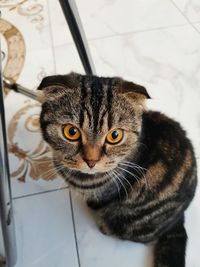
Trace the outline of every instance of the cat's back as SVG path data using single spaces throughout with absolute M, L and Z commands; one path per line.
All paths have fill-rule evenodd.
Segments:
M 148 160 L 153 162 L 154 160 L 155 162 L 159 159 L 166 163 L 169 167 L 174 165 L 174 167 L 178 168 L 178 163 L 182 164 L 186 154 L 190 154 L 191 162 L 195 161 L 195 157 L 192 144 L 188 138 L 186 133 L 178 122 L 174 120 L 159 112 L 153 111 L 148 111 L 143 114 L 143 127 L 142 142 L 146 145 L 148 152 Z
M 193 196 L 196 185 L 196 178 L 197 174 L 195 154 L 194 155 L 193 147 L 185 132 L 182 128 L 180 124 L 176 121 L 159 112 L 150 111 L 143 114 L 143 137 L 142 143 L 144 143 L 146 148 L 141 155 L 140 164 L 150 171 L 145 175 L 147 175 L 146 179 L 149 178 L 149 182 L 152 183 L 152 187 L 155 187 L 157 193 L 161 193 L 161 199 L 166 197 L 166 191 L 168 196 L 180 198 L 188 198 L 188 203 Z
M 134 184 L 128 199 L 121 203 L 117 203 L 117 209 L 114 209 L 116 202 L 108 207 L 106 215 L 108 219 L 112 222 L 112 227 L 116 232 L 125 231 L 124 237 L 138 242 L 149 242 L 154 240 L 175 223 L 178 219 L 182 217 L 184 212 L 193 198 L 197 182 L 196 171 L 196 161 L 192 145 L 179 123 L 158 112 L 149 111 L 144 113 L 143 118 L 140 155 L 137 162 L 140 167 L 146 172 L 141 175 L 139 182 Z M 119 217 L 125 224 L 115 225 L 115 221 L 119 221 Z
M 148 137 L 152 139 L 151 142 L 153 141 L 157 143 L 159 141 L 163 139 L 168 140 L 171 144 L 175 144 L 179 139 L 179 142 L 184 142 L 186 146 L 190 144 L 190 142 L 188 138 L 187 138 L 185 130 L 181 127 L 180 123 L 167 116 L 162 113 L 155 111 L 148 111 L 143 113 L 143 125 L 145 137 Z

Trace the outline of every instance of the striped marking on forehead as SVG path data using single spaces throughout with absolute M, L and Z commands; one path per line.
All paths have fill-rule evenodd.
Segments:
M 108 124 L 109 128 L 111 127 L 112 117 L 111 113 L 112 101 L 112 78 L 99 78 L 95 76 L 82 76 L 80 87 L 81 89 L 81 103 L 80 120 L 80 124 L 82 127 L 84 120 L 84 112 L 85 110 L 89 119 L 89 125 L 92 126 L 94 132 L 97 132 L 102 125 L 102 120 L 105 113 L 108 113 Z M 89 104 L 91 108 L 89 111 L 87 108 Z M 103 111 L 102 105 L 104 106 L 104 110 Z
M 93 116 L 93 126 L 94 132 L 97 132 L 98 128 L 99 120 L 99 115 L 103 98 L 104 93 L 103 91 L 103 87 L 100 79 L 96 77 L 94 77 L 92 82 L 91 85 L 91 92 L 90 103 L 92 108 Z
M 113 96 L 112 91 L 112 79 L 108 79 L 107 94 L 107 102 L 108 118 L 108 128 L 109 130 L 112 126 L 112 111 L 111 113 L 112 105 Z
M 85 82 L 85 76 L 82 76 L 80 83 L 81 95 L 81 101 L 80 116 L 80 126 L 82 127 L 84 120 L 84 116 L 85 104 L 85 100 L 87 96 L 87 92 L 84 84 Z

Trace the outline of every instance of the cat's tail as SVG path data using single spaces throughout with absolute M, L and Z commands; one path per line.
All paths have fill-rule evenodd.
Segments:
M 186 231 L 184 227 L 184 218 L 181 218 L 173 227 L 162 235 L 158 240 L 155 246 L 154 251 L 154 267 L 185 267 L 185 252 L 187 240 L 187 236 Z

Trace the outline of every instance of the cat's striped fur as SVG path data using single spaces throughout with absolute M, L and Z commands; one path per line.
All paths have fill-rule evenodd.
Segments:
M 119 78 L 101 78 L 94 76 L 86 76 L 72 73 L 68 75 L 62 75 L 48 77 L 43 80 L 39 88 L 43 90 L 44 94 L 42 109 L 40 120 L 44 139 L 52 146 L 54 153 L 54 163 L 60 174 L 67 180 L 70 185 L 83 194 L 89 206 L 96 211 L 100 228 L 102 232 L 132 241 L 145 243 L 155 241 L 155 267 L 185 267 L 185 249 L 187 237 L 184 227 L 184 212 L 193 198 L 197 182 L 196 171 L 196 162 L 192 146 L 181 126 L 173 120 L 158 112 L 147 111 L 144 105 L 145 99 L 150 97 L 144 87 L 123 80 Z M 62 125 L 69 122 L 76 125 L 83 131 L 86 138 L 74 143 L 64 140 L 60 129 Z M 105 143 L 105 135 L 111 128 L 123 128 L 125 133 L 124 141 L 116 145 L 109 145 Z M 99 159 L 94 171 L 90 171 L 84 159 L 87 153 Z

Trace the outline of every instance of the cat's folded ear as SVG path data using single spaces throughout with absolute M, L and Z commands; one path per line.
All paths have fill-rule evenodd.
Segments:
M 44 102 L 47 97 L 49 98 L 56 95 L 56 94 L 60 94 L 62 91 L 63 90 L 71 90 L 78 87 L 80 75 L 76 73 L 72 72 L 66 75 L 55 75 L 44 77 L 37 89 L 41 91 L 42 92 L 38 93 L 38 101 L 40 102 Z
M 55 87 L 56 85 L 59 86 L 66 88 L 73 88 L 77 86 L 80 75 L 74 72 L 72 72 L 66 75 L 58 75 L 48 76 L 44 78 L 43 79 L 40 84 L 38 88 L 38 90 L 42 90 L 53 86 Z
M 142 86 L 134 83 L 132 82 L 122 80 L 120 88 L 120 93 L 124 95 L 130 102 L 135 104 L 136 103 L 140 104 L 140 105 L 144 106 L 145 100 L 151 98 L 148 93 L 145 87 Z

